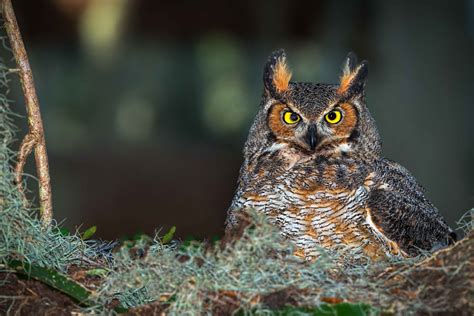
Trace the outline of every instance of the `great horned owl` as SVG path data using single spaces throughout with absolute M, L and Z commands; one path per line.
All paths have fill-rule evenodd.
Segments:
M 260 107 L 244 147 L 244 159 L 235 196 L 229 209 L 226 224 L 228 229 L 233 227 L 237 220 L 236 214 L 243 209 L 252 208 L 267 215 L 271 222 L 279 227 L 282 234 L 296 244 L 298 255 L 310 259 L 315 256 L 317 247 L 333 248 L 342 245 L 358 253 L 374 258 L 381 258 L 394 255 L 409 256 L 418 254 L 420 250 L 431 250 L 445 246 L 455 239 L 455 235 L 439 213 L 436 207 L 424 196 L 423 189 L 406 169 L 397 163 L 381 157 L 381 140 L 375 123 L 365 103 L 365 83 L 368 72 L 368 64 L 365 60 L 358 65 L 355 55 L 350 53 L 345 61 L 339 84 L 322 84 L 290 82 L 291 74 L 288 68 L 284 51 L 279 49 L 270 56 L 264 68 L 264 91 Z

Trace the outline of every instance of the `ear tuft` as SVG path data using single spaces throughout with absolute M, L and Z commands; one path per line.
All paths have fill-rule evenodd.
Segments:
M 349 52 L 346 58 L 343 69 L 343 75 L 349 74 L 354 71 L 357 65 L 357 57 L 354 52 Z
M 265 87 L 271 94 L 275 95 L 280 94 L 287 90 L 289 86 L 289 82 L 292 74 L 287 64 L 286 59 L 286 55 L 283 48 L 272 53 L 267 62 L 264 69 L 264 83 Z
M 292 74 L 287 65 L 286 61 L 286 57 L 282 56 L 284 57 L 278 59 L 274 70 L 273 83 L 276 88 L 277 92 L 281 93 L 282 92 L 287 90 Z
M 362 93 L 364 88 L 366 79 L 368 74 L 368 61 L 363 61 L 357 66 L 357 58 L 354 53 L 350 52 L 347 57 L 344 64 L 343 69 L 343 73 L 340 79 L 340 85 L 338 89 L 339 94 L 348 96 Z

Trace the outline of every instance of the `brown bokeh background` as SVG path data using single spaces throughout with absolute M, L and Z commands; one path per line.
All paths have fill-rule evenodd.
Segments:
M 474 131 L 472 121 L 474 109 L 474 1 L 243 1 L 233 2 L 217 1 L 71 0 L 14 0 L 13 4 L 30 58 L 44 118 L 51 170 L 55 217 L 69 227 L 97 225 L 99 238 L 115 238 L 177 225 L 177 236 L 182 238 L 191 235 L 201 238 L 222 234 L 226 210 L 232 197 L 242 157 L 241 150 L 260 99 L 262 66 L 272 49 L 286 48 L 296 81 L 336 82 L 343 58 L 351 50 L 370 62 L 367 102 L 378 124 L 384 143 L 384 154 L 408 168 L 425 187 L 429 198 L 435 203 L 451 225 L 474 204 Z M 23 102 L 16 83 L 12 92 L 16 110 L 24 114 Z

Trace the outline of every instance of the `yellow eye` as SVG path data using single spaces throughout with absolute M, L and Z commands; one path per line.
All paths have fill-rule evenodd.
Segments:
M 335 124 L 341 121 L 342 115 L 340 111 L 338 110 L 334 110 L 325 115 L 325 119 L 328 123 L 333 124 Z
M 293 112 L 289 111 L 288 111 L 283 114 L 283 119 L 285 123 L 290 124 L 295 124 L 300 121 L 301 117 L 297 114 Z

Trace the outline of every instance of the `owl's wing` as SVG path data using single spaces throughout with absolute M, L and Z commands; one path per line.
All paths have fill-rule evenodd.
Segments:
M 416 255 L 421 250 L 435 250 L 446 246 L 456 240 L 456 235 L 446 223 L 435 206 L 424 196 L 423 189 L 406 169 L 399 165 L 388 160 L 383 160 L 376 168 L 376 172 L 380 174 L 382 180 L 370 193 L 367 205 L 368 210 L 374 223 L 386 237 L 397 243 L 400 248 L 411 255 Z

